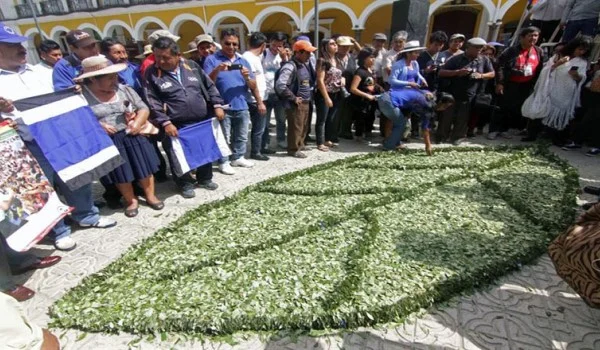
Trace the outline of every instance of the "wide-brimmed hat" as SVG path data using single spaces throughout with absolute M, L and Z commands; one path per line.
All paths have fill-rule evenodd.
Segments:
M 206 42 L 213 44 L 214 42 L 214 40 L 211 35 L 205 34 L 201 34 L 197 36 L 196 36 L 194 40 L 194 41 L 196 44 L 197 45 L 201 43 Z
M 188 43 L 188 50 L 183 52 L 183 54 L 189 54 L 189 53 L 197 51 L 197 43 L 194 41 L 192 41 Z
M 387 36 L 383 33 L 375 33 L 373 37 L 373 40 L 376 40 L 387 41 Z
M 487 45 L 487 43 L 483 38 L 477 37 L 476 37 L 469 39 L 467 42 L 468 45 L 475 46 L 483 46 Z
M 465 41 L 466 38 L 465 35 L 458 33 L 454 33 L 456 34 L 452 34 L 450 38 L 451 41 L 457 39 L 462 39 L 462 41 Z
M 336 41 L 337 45 L 342 46 L 355 46 L 350 38 L 351 37 L 345 36 L 339 36 Z
M 138 59 L 143 59 L 147 57 L 149 55 L 153 53 L 152 47 L 153 46 L 149 44 L 144 46 L 144 51 L 140 54 L 134 57 Z
M 158 38 L 163 37 L 168 37 L 172 39 L 172 40 L 176 42 L 181 38 L 178 36 L 173 34 L 167 30 L 162 29 L 154 31 L 152 34 L 150 34 L 147 40 L 149 44 L 153 44 Z
M 113 64 L 109 59 L 102 55 L 94 56 L 85 59 L 81 62 L 82 68 L 82 74 L 73 80 L 78 81 L 95 76 L 105 75 L 110 74 L 117 73 L 126 69 L 128 64 L 121 63 L 117 64 Z
M 405 44 L 403 50 L 400 51 L 400 53 L 410 52 L 414 51 L 423 50 L 426 48 L 421 46 L 420 47 L 420 42 L 417 40 L 413 40 L 415 41 L 410 41 Z

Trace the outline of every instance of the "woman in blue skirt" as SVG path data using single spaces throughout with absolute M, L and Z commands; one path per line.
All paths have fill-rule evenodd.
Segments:
M 103 56 L 93 56 L 82 61 L 83 73 L 75 80 L 83 85 L 83 94 L 104 130 L 110 136 L 120 153 L 125 163 L 100 179 L 104 185 L 115 185 L 121 193 L 125 202 L 125 215 L 132 218 L 138 214 L 138 200 L 133 191 L 132 182 L 137 180 L 144 192 L 147 204 L 155 210 L 160 210 L 164 207 L 164 203 L 156 197 L 155 193 L 153 173 L 157 172 L 159 165 L 159 160 L 152 145 L 144 133 L 152 133 L 154 129 L 147 121 L 149 114 L 149 109 L 136 92 L 130 87 L 118 83 L 117 73 L 125 69 L 126 64 L 113 64 Z

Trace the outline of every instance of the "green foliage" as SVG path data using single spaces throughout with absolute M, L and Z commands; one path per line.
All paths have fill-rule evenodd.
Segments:
M 248 188 L 226 200 L 201 206 L 138 245 L 130 248 L 124 256 L 67 293 L 51 310 L 55 326 L 79 328 L 88 331 L 128 332 L 161 335 L 171 332 L 225 335 L 240 331 L 303 330 L 352 327 L 399 320 L 411 312 L 445 300 L 466 290 L 484 285 L 510 270 L 539 256 L 551 238 L 572 220 L 577 177 L 573 169 L 544 150 L 520 148 L 461 148 L 438 151 L 433 157 L 424 157 L 421 152 L 370 154 L 346 159 L 285 175 Z

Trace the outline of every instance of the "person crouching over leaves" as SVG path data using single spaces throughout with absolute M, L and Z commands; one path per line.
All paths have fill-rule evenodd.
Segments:
M 395 94 L 393 90 L 382 94 L 377 100 L 380 111 L 384 116 L 392 121 L 393 125 L 390 135 L 383 141 L 383 150 L 402 150 L 406 148 L 401 141 L 406 125 L 406 116 L 412 113 L 420 119 L 425 145 L 426 153 L 431 156 L 433 154 L 432 149 L 430 135 L 430 126 L 436 112 L 440 112 L 446 110 L 454 104 L 454 99 L 452 95 L 445 93 L 438 93 L 437 98 L 430 92 L 411 88 L 409 93 L 405 92 L 401 94 Z

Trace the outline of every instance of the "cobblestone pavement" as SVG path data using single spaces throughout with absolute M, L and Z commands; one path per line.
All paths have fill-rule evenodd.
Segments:
M 59 336 L 64 349 L 126 349 L 130 348 L 151 349 L 238 349 L 242 350 L 275 349 L 295 350 L 300 349 L 392 350 L 401 349 L 600 349 L 600 310 L 591 309 L 556 275 L 554 267 L 547 256 L 542 256 L 537 262 L 503 278 L 494 285 L 473 295 L 460 297 L 445 306 L 412 316 L 403 324 L 361 329 L 348 333 L 316 338 L 304 336 L 299 338 L 265 339 L 254 336 L 238 340 L 235 345 L 206 341 L 179 341 L 172 337 L 163 342 L 157 340 L 151 341 L 128 334 L 113 335 L 99 334 L 88 334 L 73 330 L 53 330 Z M 351 141 L 344 141 L 340 147 L 327 153 L 312 149 L 307 159 L 301 160 L 277 154 L 268 162 L 257 162 L 254 169 L 237 169 L 237 175 L 227 176 L 215 172 L 215 180 L 220 186 L 217 191 L 196 190 L 197 197 L 187 201 L 177 194 L 171 181 L 158 185 L 157 191 L 167 204 L 161 213 L 142 206 L 139 215 L 133 219 L 127 219 L 122 213 L 103 209 L 102 213 L 113 217 L 120 222 L 117 226 L 108 230 L 90 229 L 74 231 L 78 246 L 74 251 L 66 253 L 52 251 L 50 246 L 41 246 L 37 253 L 42 255 L 55 254 L 63 256 L 62 262 L 53 267 L 20 276 L 17 280 L 37 292 L 36 296 L 23 304 L 29 317 L 44 327 L 49 320 L 48 307 L 69 289 L 75 286 L 85 277 L 100 270 L 118 257 L 131 246 L 200 204 L 230 196 L 246 186 L 280 174 L 377 149 Z M 567 152 L 553 147 L 555 152 L 579 170 L 581 186 L 598 184 L 600 179 L 600 159 L 587 157 L 580 151 Z M 471 142 L 478 144 L 500 144 L 479 137 Z M 590 196 L 581 195 L 580 202 L 594 199 Z M 423 147 L 420 143 L 409 147 Z

